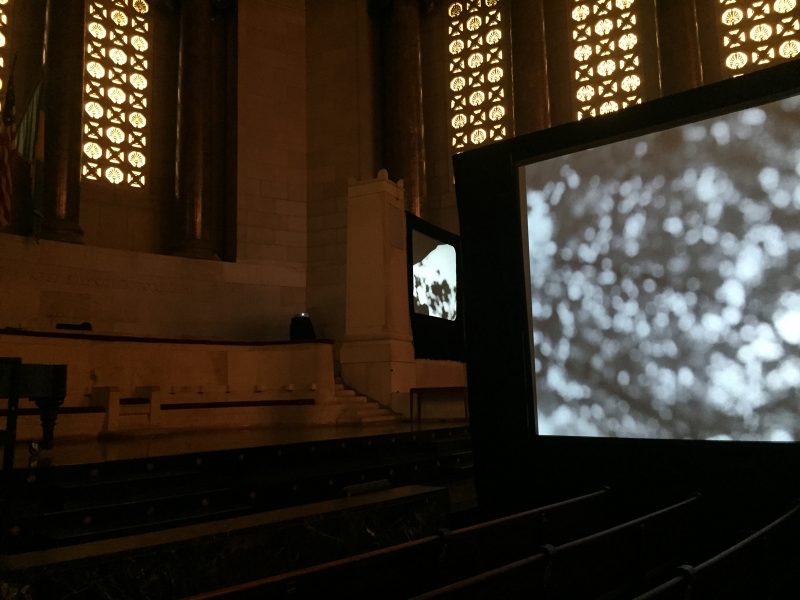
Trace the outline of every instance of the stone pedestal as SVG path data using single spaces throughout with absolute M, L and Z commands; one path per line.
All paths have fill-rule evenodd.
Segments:
M 406 239 L 403 185 L 389 181 L 387 172 L 382 169 L 377 179 L 358 182 L 351 181 L 348 192 L 347 218 L 346 332 L 340 355 L 342 376 L 346 383 L 360 392 L 400 413 L 407 413 L 408 390 L 415 385 L 416 377 L 409 313 L 406 262 Z

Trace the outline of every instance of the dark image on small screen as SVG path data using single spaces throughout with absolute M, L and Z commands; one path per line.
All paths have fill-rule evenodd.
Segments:
M 413 264 L 412 268 L 413 284 L 414 312 L 453 321 L 457 318 L 457 307 L 456 294 L 457 288 L 456 271 L 457 261 L 455 248 L 418 231 L 413 230 L 412 239 Z
M 525 166 L 534 359 L 539 434 L 552 435 L 786 441 L 800 440 L 800 111 L 800 100 L 796 97 Z

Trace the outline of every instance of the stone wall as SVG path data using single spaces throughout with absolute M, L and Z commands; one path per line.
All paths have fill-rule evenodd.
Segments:
M 373 177 L 379 168 L 377 123 L 380 117 L 377 111 L 377 42 L 372 21 L 367 13 L 367 2 L 360 0 L 307 0 L 306 5 L 308 124 L 308 214 L 309 220 L 308 305 L 319 335 L 340 340 L 344 336 L 345 322 L 346 230 L 347 187 L 349 178 L 363 179 Z
M 199 260 L 69 244 L 0 234 L 0 254 L 4 263 L 0 267 L 0 326 L 45 331 L 53 330 L 57 323 L 91 323 L 95 332 L 102 333 L 181 338 L 261 340 L 288 339 L 289 319 L 304 306 L 293 298 L 305 288 L 305 273 L 302 265 L 274 262 L 251 262 L 231 263 Z
M 0 286 L 0 327 L 17 327 L 50 331 L 58 322 L 92 322 L 95 332 L 183 338 L 259 340 L 287 339 L 290 316 L 306 309 L 307 220 L 306 203 L 306 55 L 304 3 L 287 0 L 239 0 L 238 5 L 238 243 L 236 263 L 196 260 L 151 254 L 158 247 L 155 240 L 133 238 L 152 235 L 152 225 L 131 216 L 126 201 L 103 203 L 103 214 L 87 209 L 81 219 L 93 219 L 85 247 L 0 233 Z M 114 227 L 102 236 L 96 234 L 97 227 Z

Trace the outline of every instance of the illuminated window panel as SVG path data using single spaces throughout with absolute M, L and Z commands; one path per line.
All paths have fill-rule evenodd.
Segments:
M 147 137 L 149 114 L 150 7 L 146 0 L 88 0 L 85 37 L 82 158 L 81 166 L 83 179 L 139 188 L 145 187 L 145 170 L 147 163 Z
M 637 0 L 573 0 L 571 13 L 572 31 L 571 50 L 574 78 L 573 92 L 578 120 L 619 110 L 642 102 L 641 90 L 643 81 L 639 48 L 641 37 Z
M 721 27 L 721 58 L 723 72 L 734 76 L 754 70 L 765 66 L 797 57 L 800 52 L 800 12 L 797 5 L 797 0 L 718 0 L 718 16 Z
M 9 22 L 10 9 L 12 4 L 11 0 L 0 0 L 0 110 L 2 110 L 2 104 L 5 99 L 6 90 L 10 57 L 8 48 Z
M 460 150 L 503 139 L 509 135 L 511 129 L 507 95 L 509 72 L 504 7 L 505 0 L 462 0 L 448 4 L 449 25 L 448 35 L 451 143 L 453 149 Z

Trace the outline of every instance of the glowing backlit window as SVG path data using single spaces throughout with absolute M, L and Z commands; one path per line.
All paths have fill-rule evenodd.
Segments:
M 510 134 L 510 116 L 507 104 L 506 84 L 508 79 L 509 66 L 506 55 L 506 39 L 505 18 L 502 11 L 505 0 L 463 0 L 449 3 L 449 40 L 450 94 L 452 147 L 457 150 L 503 139 Z
M 9 28 L 10 0 L 0 0 L 0 110 L 2 110 L 2 103 L 5 98 L 9 65 L 8 42 L 7 38 L 9 33 Z
M 147 158 L 147 136 L 149 113 L 149 64 L 150 32 L 149 5 L 146 0 L 89 0 L 87 9 L 85 43 L 82 163 L 82 176 L 87 180 L 124 184 L 136 188 L 144 187 Z
M 643 76 L 641 71 L 639 49 L 641 34 L 638 22 L 638 8 L 636 0 L 573 0 L 571 13 L 572 25 L 572 58 L 574 77 L 573 95 L 576 101 L 578 119 L 609 113 L 642 101 L 641 89 Z
M 723 72 L 734 76 L 757 69 L 764 66 L 794 58 L 800 54 L 800 13 L 797 0 L 718 0 L 718 11 L 722 32 L 720 41 Z

